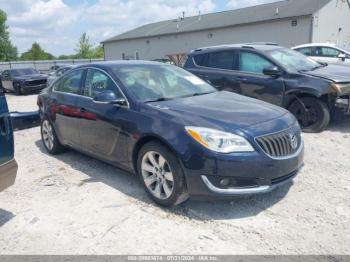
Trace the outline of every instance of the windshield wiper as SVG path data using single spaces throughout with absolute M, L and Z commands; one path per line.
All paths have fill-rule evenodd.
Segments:
M 307 72 L 316 70 L 320 68 L 322 68 L 328 66 L 328 64 L 326 63 L 322 63 L 318 66 L 316 66 L 311 69 L 307 70 L 299 70 L 299 72 Z
M 180 97 L 182 98 L 188 97 L 199 96 L 209 94 L 216 92 L 218 91 L 211 91 L 209 92 L 205 92 L 201 93 L 197 92 L 199 93 L 195 93 L 188 95 Z
M 161 97 L 163 98 L 152 99 L 154 100 L 148 100 L 144 102 L 146 103 L 159 102 L 163 101 L 167 101 L 172 99 L 174 98 Z

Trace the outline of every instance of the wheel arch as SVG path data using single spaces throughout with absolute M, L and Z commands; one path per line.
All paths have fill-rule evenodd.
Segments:
M 173 147 L 164 139 L 156 135 L 152 134 L 148 134 L 143 136 L 137 141 L 132 150 L 132 161 L 133 167 L 135 172 L 137 172 L 137 161 L 138 155 L 142 147 L 146 144 L 150 142 L 158 142 L 164 146 L 168 149 L 176 156 L 178 156 L 178 155 Z
M 315 91 L 292 91 L 287 94 L 287 98 L 285 102 L 285 108 L 288 109 L 289 109 L 292 104 L 297 100 L 304 97 L 310 97 L 318 99 L 320 99 L 328 105 L 329 108 L 330 106 L 330 94 L 326 93 L 327 94 L 323 94 L 319 92 Z

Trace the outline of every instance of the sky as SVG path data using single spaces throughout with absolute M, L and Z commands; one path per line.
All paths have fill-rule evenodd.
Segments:
M 196 15 L 200 10 L 202 14 L 239 8 L 259 4 L 276 1 L 277 0 L 0 0 L 0 8 L 7 13 L 8 19 L 7 23 L 9 27 L 11 39 L 14 45 L 18 47 L 19 53 L 23 53 L 29 49 L 33 42 L 38 42 L 46 51 L 51 53 L 56 56 L 64 54 L 73 54 L 80 35 L 85 32 L 88 34 L 93 45 L 96 46 L 102 41 L 109 38 L 147 23 L 177 18 L 185 11 L 185 16 Z

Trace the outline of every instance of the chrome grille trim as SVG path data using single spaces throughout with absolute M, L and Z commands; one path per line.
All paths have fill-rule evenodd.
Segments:
M 303 141 L 301 135 L 301 131 L 299 127 L 295 126 L 277 133 L 260 136 L 255 138 L 256 142 L 265 154 L 272 158 L 281 159 L 285 158 L 292 157 L 298 153 L 299 153 L 303 146 Z M 296 139 L 296 147 L 293 147 L 293 143 L 292 138 Z

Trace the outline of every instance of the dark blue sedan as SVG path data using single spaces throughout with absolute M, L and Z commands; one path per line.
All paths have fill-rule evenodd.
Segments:
M 151 62 L 109 62 L 80 66 L 58 79 L 38 96 L 38 103 L 42 120 L 41 131 L 43 143 L 47 151 L 52 154 L 62 153 L 66 148 L 72 148 L 121 168 L 138 174 L 149 196 L 160 205 L 169 206 L 181 203 L 189 197 L 209 197 L 222 198 L 269 192 L 278 186 L 293 179 L 303 165 L 303 142 L 300 129 L 295 117 L 282 108 L 260 101 L 225 91 L 220 92 L 192 74 L 175 66 Z

